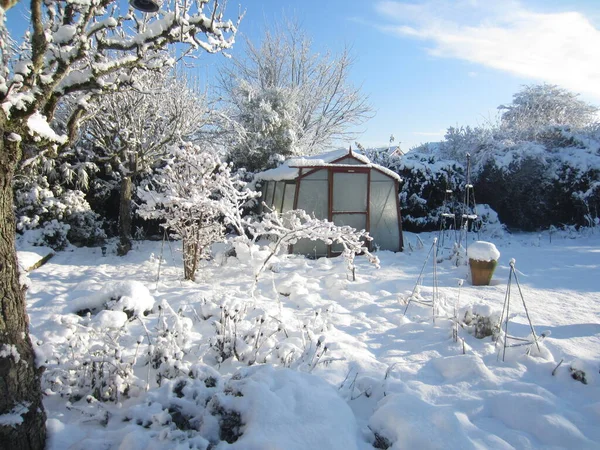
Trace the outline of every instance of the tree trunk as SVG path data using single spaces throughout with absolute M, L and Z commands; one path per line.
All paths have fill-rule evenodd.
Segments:
M 9 414 L 17 420 L 11 425 L 0 425 L 0 449 L 44 449 L 46 434 L 45 422 L 46 416 L 43 407 L 40 380 L 41 371 L 36 368 L 35 357 L 29 334 L 28 319 L 25 308 L 25 290 L 20 287 L 15 244 L 15 221 L 13 207 L 12 181 L 18 157 L 17 142 L 12 142 L 5 137 L 0 143 L 0 415 Z
M 118 255 L 123 256 L 127 254 L 132 247 L 131 237 L 132 219 L 131 205 L 132 191 L 132 178 L 128 176 L 123 178 L 121 183 L 120 198 L 119 227 L 120 243 L 118 247 Z
M 198 244 L 192 240 L 186 239 L 184 238 L 182 243 L 183 251 L 184 275 L 185 280 L 195 281 L 195 275 L 196 271 L 197 261 Z

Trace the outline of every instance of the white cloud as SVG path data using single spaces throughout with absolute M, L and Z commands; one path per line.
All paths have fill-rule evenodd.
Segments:
M 379 14 L 393 24 L 381 27 L 387 32 L 397 36 L 420 39 L 433 45 L 427 50 L 436 57 L 457 58 L 497 69 L 537 81 L 543 81 L 562 86 L 576 92 L 586 93 L 600 100 L 600 32 L 583 13 L 570 11 L 547 13 L 536 12 L 526 9 L 520 2 L 508 0 L 429 0 L 416 3 L 407 3 L 395 1 L 385 1 L 377 3 L 376 8 Z

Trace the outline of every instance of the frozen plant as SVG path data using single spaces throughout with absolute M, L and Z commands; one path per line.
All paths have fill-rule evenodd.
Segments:
M 500 327 L 500 315 L 498 311 L 493 311 L 489 308 L 483 305 L 475 305 L 466 309 L 462 315 L 462 319 L 460 325 L 470 334 L 479 339 L 491 336 L 492 340 L 496 341 L 501 332 Z
M 342 255 L 347 262 L 347 268 L 354 274 L 355 267 L 354 262 L 356 254 L 364 254 L 370 263 L 379 268 L 379 259 L 370 253 L 364 242 L 372 240 L 368 233 L 363 230 L 358 231 L 350 226 L 337 226 L 332 222 L 312 217 L 303 210 L 292 210 L 282 213 L 272 211 L 264 215 L 259 222 L 249 222 L 248 228 L 254 239 L 261 237 L 270 237 L 274 242 L 270 247 L 270 252 L 260 267 L 255 273 L 255 285 L 261 273 L 265 270 L 270 259 L 278 253 L 280 249 L 296 243 L 301 239 L 317 240 L 324 241 L 327 245 L 338 244 L 342 246 Z
M 325 335 L 319 334 L 327 330 L 326 318 L 321 310 L 315 311 L 313 316 L 296 326 L 290 323 L 285 324 L 280 320 L 259 310 L 254 310 L 250 315 L 251 305 L 245 300 L 233 298 L 226 298 L 220 303 L 219 314 L 213 317 L 213 324 L 215 328 L 215 335 L 209 340 L 209 347 L 216 363 L 220 365 L 227 360 L 233 359 L 249 366 L 269 363 L 310 373 L 317 365 L 329 362 L 325 356 L 328 352 Z
M 138 194 L 143 202 L 137 212 L 146 219 L 159 219 L 164 221 L 163 226 L 172 233 L 173 237 L 181 239 L 183 244 L 184 278 L 193 282 L 200 259 L 209 256 L 210 245 L 224 239 L 224 225 L 231 224 L 238 233 L 243 233 L 241 215 L 242 204 L 255 195 L 244 187 L 237 177 L 231 173 L 230 165 L 223 163 L 215 153 L 190 143 L 184 143 L 171 149 L 172 157 L 169 161 L 159 172 L 158 176 L 146 184 L 145 189 L 139 189 Z
M 68 397 L 72 403 L 84 398 L 90 397 L 102 402 L 116 402 L 132 395 L 137 395 L 143 387 L 143 383 L 133 374 L 143 337 L 137 340 L 134 355 L 126 355 L 126 344 L 121 343 L 126 335 L 126 325 L 116 329 L 111 327 L 95 326 L 95 322 L 88 317 L 81 322 L 63 321 L 63 326 L 71 331 L 70 338 L 53 350 L 55 355 L 44 361 L 46 368 L 42 378 L 42 385 L 48 393 Z
M 156 337 L 148 347 L 146 363 L 156 370 L 156 380 L 159 387 L 164 379 L 171 379 L 189 372 L 189 363 L 184 360 L 185 355 L 188 353 L 190 344 L 189 340 L 189 336 L 192 326 L 192 320 L 173 310 L 166 300 L 163 299 L 159 308 L 160 314 Z

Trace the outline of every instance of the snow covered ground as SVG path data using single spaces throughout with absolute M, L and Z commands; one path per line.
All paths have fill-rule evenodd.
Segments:
M 253 293 L 253 274 L 265 253 L 255 249 L 252 255 L 238 250 L 238 257 L 217 258 L 200 269 L 197 283 L 181 281 L 180 255 L 165 246 L 158 285 L 160 242 L 139 242 L 128 256 L 120 259 L 111 250 L 102 258 L 100 248 L 82 248 L 58 253 L 48 263 L 29 274 L 28 308 L 32 337 L 41 363 L 45 364 L 44 385 L 51 450 L 210 448 L 267 449 L 478 448 L 600 448 L 600 236 L 597 231 L 571 239 L 568 235 L 522 234 L 490 239 L 502 254 L 490 286 L 471 287 L 466 265 L 455 266 L 448 249 L 441 248 L 437 268 L 440 316 L 451 316 L 458 300 L 459 319 L 468 311 L 498 318 L 504 305 L 510 258 L 515 258 L 518 278 L 536 333 L 551 332 L 539 345 L 507 348 L 504 363 L 491 337 L 478 339 L 468 333 L 468 325 L 458 327 L 458 342 L 454 341 L 452 321 L 439 316 L 433 324 L 431 308 L 411 302 L 407 314 L 403 314 L 435 235 L 425 234 L 404 236 L 412 250 L 398 254 L 379 252 L 380 270 L 357 257 L 357 281 L 349 281 L 345 263 L 341 258 L 310 260 L 295 256 L 280 256 L 261 277 Z M 531 334 L 515 281 L 511 288 L 509 335 L 526 338 Z M 433 264 L 427 263 L 419 296 L 432 299 Z M 586 385 L 571 376 L 585 376 Z M 73 311 L 87 308 L 80 317 Z

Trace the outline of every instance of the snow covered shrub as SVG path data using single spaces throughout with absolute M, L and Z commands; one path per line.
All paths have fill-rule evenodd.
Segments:
M 476 211 L 480 219 L 480 227 L 479 232 L 491 238 L 499 238 L 505 235 L 506 226 L 500 222 L 497 212 L 491 208 L 491 206 L 487 204 L 477 204 Z
M 577 359 L 570 364 L 569 370 L 571 377 L 575 380 L 580 382 L 585 385 L 591 384 L 595 384 L 598 379 L 598 367 L 596 363 L 592 363 L 588 361 Z
M 21 231 L 37 229 L 41 230 L 36 244 L 49 246 L 57 250 L 62 250 L 70 243 L 81 245 L 98 245 L 106 236 L 102 228 L 103 221 L 96 213 L 92 211 L 82 191 L 66 189 L 59 186 L 50 187 L 46 177 L 38 177 L 36 182 L 28 179 L 15 184 L 15 214 L 17 218 L 17 229 Z
M 104 313 L 113 313 L 99 320 L 89 317 L 80 320 L 64 319 L 61 325 L 70 331 L 69 337 L 61 344 L 55 344 L 51 355 L 46 355 L 42 364 L 47 366 L 42 378 L 42 385 L 46 392 L 67 397 L 73 402 L 89 396 L 101 402 L 116 402 L 132 395 L 136 395 L 146 386 L 134 374 L 134 368 L 143 338 L 138 338 L 134 354 L 126 354 L 127 344 L 122 341 L 127 338 L 125 313 L 104 311 Z
M 327 323 L 320 311 L 315 311 L 315 316 L 302 322 L 285 324 L 261 310 L 254 309 L 248 300 L 227 296 L 218 302 L 217 314 L 211 317 L 216 333 L 209 340 L 210 355 L 218 365 L 230 359 L 249 365 L 268 363 L 310 372 L 319 364 L 326 363 L 325 356 L 328 352 L 325 335 L 319 335 L 327 330 Z
M 172 237 L 182 240 L 183 248 L 184 278 L 193 282 L 200 259 L 210 255 L 210 245 L 224 239 L 224 225 L 232 225 L 238 233 L 243 234 L 241 214 L 243 204 L 249 199 L 257 195 L 245 188 L 237 176 L 232 174 L 230 165 L 223 163 L 215 153 L 188 142 L 172 148 L 172 158 L 159 172 L 157 177 L 149 181 L 144 187 L 137 190 L 142 202 L 137 212 L 146 219 L 159 219 L 164 221 L 163 226 L 172 233 Z
M 166 300 L 162 300 L 159 309 L 160 314 L 156 337 L 148 348 L 146 363 L 156 370 L 156 380 L 159 387 L 164 379 L 171 379 L 188 373 L 190 369 L 190 363 L 184 360 L 185 355 L 188 353 L 190 344 L 189 336 L 192 326 L 192 320 L 173 310 Z
M 128 318 L 146 315 L 151 312 L 154 306 L 154 299 L 147 288 L 141 282 L 133 280 L 126 281 L 110 282 L 106 284 L 98 291 L 89 293 L 83 296 L 76 298 L 69 303 L 67 310 L 82 316 L 89 314 L 97 314 L 100 310 L 122 311 L 126 313 Z
M 125 420 L 147 429 L 160 441 L 170 442 L 174 445 L 178 442 L 197 449 L 208 449 L 222 441 L 233 443 L 241 433 L 241 423 L 239 412 L 227 409 L 219 403 L 217 396 L 233 395 L 232 391 L 226 391 L 223 380 L 219 374 L 208 366 L 198 364 L 191 367 L 188 374 L 164 382 L 160 388 L 149 392 L 145 402 L 134 406 L 127 411 Z
M 487 161 L 482 167 L 474 183 L 478 201 L 490 204 L 507 227 L 530 231 L 545 229 L 552 225 L 589 225 L 598 214 L 600 207 L 600 155 L 596 152 L 600 144 L 600 140 L 592 134 L 579 133 L 572 147 L 545 147 L 538 143 L 525 142 L 509 145 L 498 151 L 495 159 Z
M 541 147 L 522 146 L 514 149 L 506 155 L 510 161 L 507 165 L 501 160 L 495 160 L 487 163 L 477 177 L 474 185 L 478 201 L 491 205 L 498 214 L 504 224 L 512 228 L 530 231 L 534 231 L 544 224 L 551 224 L 549 203 L 551 200 L 548 194 L 550 187 L 549 171 L 550 167 Z
M 346 403 L 331 386 L 317 376 L 286 369 L 276 369 L 269 365 L 264 365 L 241 369 L 232 376 L 225 378 L 206 366 L 197 363 L 190 371 L 189 375 L 166 381 L 160 388 L 148 392 L 143 402 L 127 409 L 124 420 L 147 430 L 153 442 L 164 448 L 190 448 L 206 450 L 225 447 L 233 443 L 235 448 L 289 448 L 291 442 L 294 448 L 329 449 L 354 448 L 358 431 L 354 415 Z M 131 436 L 139 436 L 134 427 Z
M 402 209 L 403 229 L 410 231 L 426 231 L 439 230 L 444 213 L 453 213 L 458 215 L 463 200 L 461 190 L 464 184 L 463 166 L 456 161 L 452 160 L 443 160 L 438 156 L 414 150 L 404 156 L 396 166 L 396 171 L 403 179 L 400 194 L 400 204 Z M 450 226 L 454 224 L 446 224 Z
M 461 313 L 462 318 L 461 325 L 468 333 L 479 339 L 491 336 L 492 340 L 496 340 L 500 332 L 500 313 L 497 311 L 493 311 L 488 307 L 484 305 L 475 305 L 467 308 L 465 311 Z
M 570 161 L 567 155 L 561 155 L 555 177 L 552 181 L 552 188 L 550 194 L 553 200 L 552 207 L 553 224 L 571 224 L 581 226 L 595 226 L 597 220 L 600 216 L 600 167 L 591 165 L 587 166 L 581 164 L 577 161 Z M 594 157 L 581 148 L 577 155 L 579 158 Z M 595 160 L 600 164 L 600 153 Z
M 34 245 L 47 246 L 55 250 L 63 250 L 70 244 L 67 236 L 70 229 L 70 225 L 57 221 L 55 218 L 41 225 L 41 228 L 37 229 L 38 233 L 36 233 L 37 237 L 33 242 Z M 30 241 L 32 236 L 30 233 L 29 237 Z

